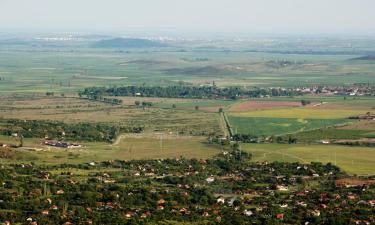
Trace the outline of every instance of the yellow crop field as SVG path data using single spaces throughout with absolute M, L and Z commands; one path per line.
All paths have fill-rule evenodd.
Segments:
M 234 113 L 229 114 L 238 117 L 252 117 L 275 118 L 289 118 L 310 119 L 334 119 L 347 118 L 351 116 L 356 116 L 367 113 L 365 111 L 357 109 L 324 109 L 302 108 L 290 108 L 286 109 L 278 109 L 264 110 L 244 112 Z

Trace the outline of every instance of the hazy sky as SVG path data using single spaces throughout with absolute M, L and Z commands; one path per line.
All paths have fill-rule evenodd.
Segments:
M 375 0 L 0 0 L 0 29 L 14 29 L 66 31 L 105 31 L 148 30 L 161 31 L 166 30 L 170 31 L 207 32 L 230 32 L 253 33 L 261 32 L 268 33 L 352 33 L 356 32 L 371 33 L 375 32 Z

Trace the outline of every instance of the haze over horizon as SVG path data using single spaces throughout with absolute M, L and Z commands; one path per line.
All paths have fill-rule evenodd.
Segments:
M 317 0 L 313 1 L 307 0 L 221 0 L 159 0 L 155 1 L 143 0 L 132 1 L 128 0 L 109 0 L 105 1 L 91 0 L 67 0 L 63 1 L 45 0 L 0 0 L 0 29 L 5 30 L 14 30 L 29 31 L 33 30 L 48 31 L 77 31 L 88 32 L 92 31 L 115 32 L 120 33 L 126 30 L 138 32 L 209 32 L 285 34 L 338 34 L 342 33 L 355 34 L 374 34 L 375 26 L 375 0 Z

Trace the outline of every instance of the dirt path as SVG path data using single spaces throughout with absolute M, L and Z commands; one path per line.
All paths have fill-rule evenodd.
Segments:
M 120 135 L 116 138 L 115 142 L 114 142 L 110 145 L 113 146 L 119 145 L 120 141 L 127 136 L 123 134 L 122 134 Z
M 227 119 L 225 117 L 225 113 L 223 112 L 221 113 L 220 114 L 220 122 L 224 135 L 224 137 L 229 137 L 231 136 L 230 127 L 228 125 Z

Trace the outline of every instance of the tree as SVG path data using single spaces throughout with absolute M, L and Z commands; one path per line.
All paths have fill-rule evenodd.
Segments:
M 218 112 L 221 113 L 223 112 L 223 108 L 219 108 Z
M 140 101 L 135 101 L 135 105 L 138 106 L 140 105 Z
M 301 100 L 301 104 L 304 106 L 312 103 L 311 102 L 310 100 L 309 100 Z
M 199 110 L 199 106 L 195 106 L 195 110 Z

